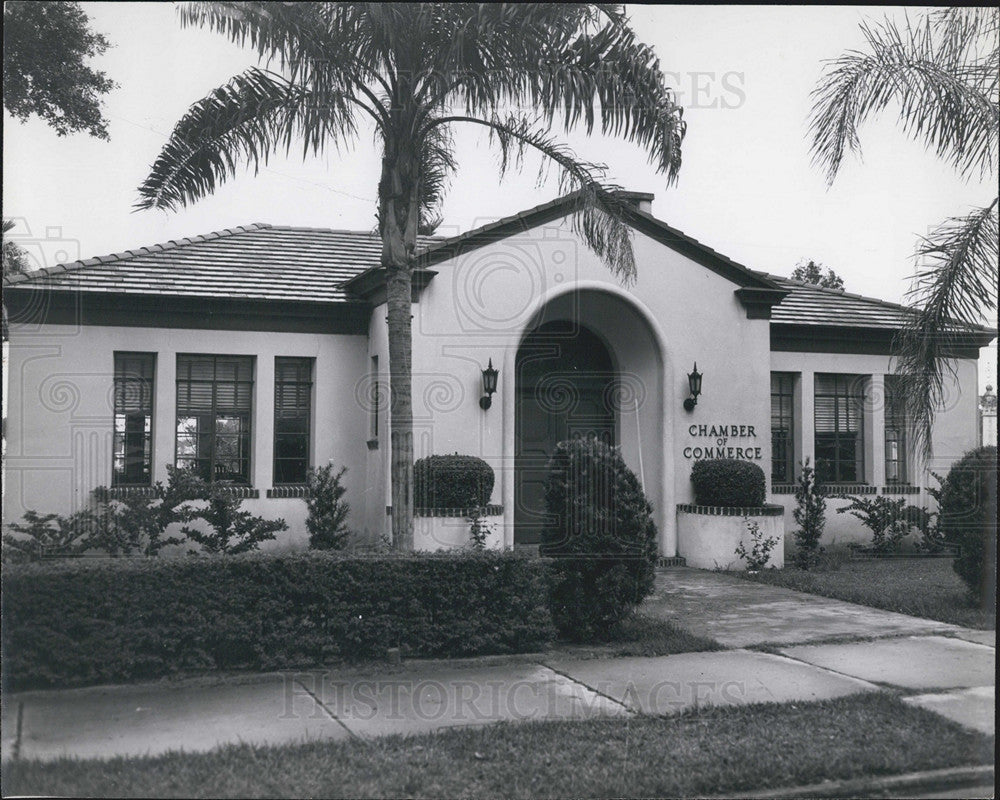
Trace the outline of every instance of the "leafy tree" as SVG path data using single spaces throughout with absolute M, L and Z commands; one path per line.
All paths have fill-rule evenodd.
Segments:
M 61 136 L 81 130 L 101 139 L 108 139 L 107 124 L 101 109 L 101 97 L 117 86 L 105 73 L 87 66 L 86 60 L 105 52 L 110 45 L 103 35 L 90 30 L 88 17 L 79 3 L 9 0 L 4 5 L 4 32 L 3 103 L 8 112 L 23 122 L 33 113 L 44 120 Z
M 4 219 L 2 225 L 3 240 L 2 245 L 2 273 L 4 278 L 29 271 L 31 267 L 27 252 L 15 242 L 8 239 L 6 235 L 16 225 L 15 221 Z
M 332 463 L 316 469 L 310 469 L 307 476 L 309 491 L 306 501 L 308 512 L 306 526 L 309 533 L 309 546 L 313 549 L 342 549 L 350 536 L 347 520 L 350 505 L 342 499 L 347 490 L 341 481 L 348 468 L 344 467 L 334 474 Z
M 30 265 L 26 251 L 14 242 L 7 238 L 7 233 L 17 224 L 12 220 L 3 220 L 2 227 L 3 238 L 2 243 L 2 278 L 6 279 L 14 275 L 30 271 Z M 9 339 L 7 310 L 4 304 L 2 310 L 2 333 L 0 337 L 5 342 Z
M 576 189 L 574 228 L 615 274 L 628 281 L 636 274 L 625 201 L 607 190 L 604 167 L 581 160 L 548 133 L 554 124 L 617 136 L 645 148 L 656 170 L 672 182 L 678 177 L 685 122 L 652 50 L 637 40 L 622 9 L 608 5 L 555 4 L 349 3 L 196 3 L 181 10 L 182 24 L 206 26 L 240 44 L 252 44 L 267 67 L 249 69 L 192 106 L 176 126 L 141 187 L 138 207 L 174 209 L 207 196 L 245 162 L 257 169 L 274 153 L 301 142 L 303 156 L 348 144 L 356 137 L 362 117 L 373 123 L 382 158 L 377 215 L 386 280 L 389 341 L 392 510 L 393 545 L 401 550 L 413 549 L 413 453 L 411 379 L 411 280 L 418 230 L 433 227 L 455 163 L 452 131 L 461 125 L 486 129 L 499 149 L 501 174 L 519 165 L 526 150 L 538 151 L 559 169 L 562 190 Z
M 997 75 L 1000 68 L 1000 12 L 994 7 L 933 10 L 900 26 L 888 19 L 881 24 L 862 24 L 867 48 L 846 53 L 831 62 L 815 91 L 811 126 L 813 158 L 832 184 L 842 164 L 845 151 L 860 151 L 858 126 L 875 115 L 895 108 L 902 133 L 925 144 L 964 178 L 996 176 L 1000 119 Z M 977 323 L 997 309 L 998 197 L 985 206 L 943 221 L 919 246 L 917 255 L 928 263 L 919 271 L 908 295 L 912 313 L 897 342 L 897 371 L 905 382 L 906 411 L 926 455 L 931 455 L 931 430 L 936 410 L 945 398 L 945 378 L 951 367 L 948 357 L 956 327 Z
M 824 549 L 819 544 L 825 525 L 826 502 L 821 489 L 816 479 L 815 471 L 806 458 L 801 471 L 795 494 L 797 505 L 792 514 L 797 527 L 793 532 L 797 547 L 792 560 L 795 565 L 806 570 L 814 568 L 819 565 Z
M 792 272 L 791 279 L 830 289 L 844 289 L 844 280 L 834 270 L 812 260 L 806 263 L 800 262 Z M 826 273 L 822 272 L 825 267 Z

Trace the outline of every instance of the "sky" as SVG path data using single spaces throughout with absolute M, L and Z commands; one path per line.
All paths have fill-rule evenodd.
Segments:
M 810 95 L 828 59 L 864 44 L 859 22 L 921 11 L 858 7 L 691 6 L 626 6 L 639 37 L 653 47 L 684 108 L 688 127 L 679 182 L 669 188 L 637 147 L 616 140 L 574 133 L 563 137 L 582 157 L 609 165 L 608 178 L 630 189 L 654 193 L 653 214 L 748 267 L 788 276 L 801 259 L 817 260 L 843 276 L 848 291 L 901 302 L 914 272 L 913 251 L 918 238 L 944 219 L 988 203 L 996 193 L 995 180 L 963 181 L 949 166 L 900 133 L 891 114 L 862 128 L 863 160 L 850 157 L 831 188 L 810 161 L 808 131 Z M 299 153 L 277 155 L 256 177 L 250 172 L 223 185 L 214 195 L 176 213 L 159 211 L 132 212 L 137 188 L 185 108 L 236 73 L 258 63 L 255 54 L 203 29 L 181 28 L 172 3 L 84 3 L 93 29 L 104 34 L 114 46 L 92 63 L 120 84 L 104 101 L 111 141 L 96 140 L 82 133 L 60 137 L 37 118 L 21 124 L 4 112 L 3 215 L 19 222 L 12 234 L 40 266 L 107 253 L 254 222 L 364 230 L 373 229 L 379 160 L 371 130 L 363 129 L 352 147 L 303 161 Z M 555 174 L 538 184 L 539 161 L 528 159 L 522 170 L 497 180 L 497 155 L 482 132 L 455 130 L 459 168 L 444 206 L 441 234 L 457 233 L 549 200 L 559 194 Z M 995 386 L 995 344 L 989 371 Z

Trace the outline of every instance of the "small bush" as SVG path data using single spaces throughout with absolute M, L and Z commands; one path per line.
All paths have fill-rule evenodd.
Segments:
M 553 557 L 550 602 L 554 622 L 563 635 L 574 640 L 606 640 L 653 589 L 656 552 L 656 529 L 652 519 L 652 510 L 633 472 L 625 464 L 619 451 L 592 437 L 558 443 L 550 462 L 545 494 L 548 520 L 542 532 L 541 554 Z
M 7 527 L 19 536 L 3 534 L 3 562 L 12 564 L 36 560 L 46 556 L 67 556 L 78 555 L 86 550 L 93 530 L 93 518 L 89 512 L 78 512 L 68 517 L 52 514 L 41 515 L 33 510 L 27 510 L 23 516 L 24 524 L 12 522 Z
M 872 533 L 871 552 L 878 554 L 888 554 L 896 551 L 902 539 L 910 533 L 912 528 L 919 526 L 922 521 L 922 510 L 908 505 L 903 498 L 892 499 L 885 496 L 866 497 L 862 496 L 846 496 L 851 502 L 847 506 L 837 509 L 837 513 L 849 513 L 861 521 Z
M 21 562 L 47 556 L 76 556 L 95 549 L 113 557 L 136 555 L 156 556 L 164 546 L 181 543 L 183 538 L 163 536 L 166 529 L 171 523 L 187 521 L 190 517 L 188 502 L 208 498 L 209 486 L 193 472 L 167 465 L 168 483 L 155 482 L 152 493 L 129 493 L 121 499 L 113 499 L 107 487 L 98 487 L 92 493 L 93 507 L 78 511 L 68 517 L 52 514 L 40 515 L 31 509 L 24 514 L 25 524 L 11 523 L 8 527 L 19 536 L 4 535 L 4 561 Z
M 206 554 L 236 555 L 258 549 L 261 542 L 275 539 L 275 533 L 289 529 L 284 519 L 268 520 L 241 509 L 242 500 L 226 490 L 226 486 L 215 486 L 211 491 L 206 505 L 187 511 L 186 521 L 200 519 L 207 523 L 209 530 L 205 532 L 185 525 L 181 530 L 189 539 L 199 544 Z M 191 549 L 192 554 L 199 552 Z
M 756 572 L 766 567 L 770 559 L 770 554 L 779 541 L 776 537 L 770 536 L 765 538 L 757 521 L 744 517 L 745 524 L 750 542 L 752 546 L 748 551 L 745 544 L 741 539 L 735 550 L 735 554 L 746 562 L 748 571 Z
M 309 533 L 309 545 L 311 549 L 338 550 L 344 548 L 350 534 L 346 522 L 349 512 L 349 505 L 342 499 L 347 490 L 340 482 L 348 467 L 343 467 L 334 475 L 332 463 L 322 467 L 309 470 L 307 480 L 309 491 L 306 501 L 308 512 L 306 526 Z
M 925 487 L 926 491 L 938 503 L 938 510 L 934 511 L 929 510 L 925 507 L 909 507 L 912 524 L 921 532 L 921 538 L 915 544 L 917 550 L 923 552 L 931 554 L 940 553 L 947 546 L 940 529 L 940 510 L 941 492 L 944 479 L 938 473 L 931 471 L 931 475 L 937 482 L 937 487 L 929 486 Z
M 696 505 L 734 507 L 759 507 L 765 504 L 765 476 L 763 471 L 757 464 L 737 459 L 708 459 L 695 462 L 690 475 L 694 487 Z
M 944 540 L 958 545 L 960 549 L 953 565 L 955 571 L 968 587 L 973 596 L 980 600 L 984 581 L 993 588 L 996 584 L 996 562 L 992 558 L 988 564 L 985 558 L 987 536 L 996 537 L 996 509 L 988 507 L 988 489 L 997 485 L 997 447 L 985 446 L 968 452 L 951 468 L 940 490 L 939 529 Z
M 493 468 L 480 457 L 456 455 L 433 455 L 417 460 L 414 466 L 414 506 L 421 508 L 449 508 L 462 509 L 477 508 L 488 504 L 493 490 L 495 478 Z
M 201 558 L 81 561 L 16 565 L 4 569 L 4 615 L 2 637 L 4 690 L 147 679 L 190 671 L 244 669 L 262 671 L 385 657 L 387 647 L 400 647 L 405 656 L 450 657 L 533 651 L 544 647 L 553 634 L 546 593 L 547 562 L 499 553 L 356 557 L 315 551 L 285 555 L 253 553 L 241 556 Z
M 792 532 L 796 542 L 796 550 L 793 556 L 793 563 L 800 568 L 807 570 L 815 568 L 821 564 L 824 549 L 819 544 L 825 525 L 826 503 L 821 489 L 816 479 L 815 471 L 806 459 L 801 471 L 795 494 L 797 506 L 793 512 L 793 517 L 798 527 Z

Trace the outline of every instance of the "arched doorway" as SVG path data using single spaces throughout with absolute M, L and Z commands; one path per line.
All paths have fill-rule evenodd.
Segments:
M 548 461 L 557 443 L 574 437 L 594 435 L 611 444 L 615 443 L 615 400 L 617 377 L 611 356 L 603 341 L 588 328 L 566 321 L 551 321 L 538 326 L 525 337 L 518 350 L 516 360 L 514 535 L 515 544 L 535 544 L 539 542 L 545 519 L 544 488 Z

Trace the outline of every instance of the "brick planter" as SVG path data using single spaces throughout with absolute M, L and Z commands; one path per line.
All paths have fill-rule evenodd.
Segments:
M 677 508 L 678 536 L 678 555 L 684 558 L 688 566 L 707 569 L 726 568 L 741 571 L 746 570 L 746 563 L 735 554 L 736 547 L 742 541 L 748 550 L 752 547 L 745 519 L 755 522 L 759 525 L 764 538 L 775 537 L 778 541 L 772 549 L 768 566 L 784 567 L 784 528 L 783 507 L 779 505 L 770 505 L 748 508 L 734 508 L 680 504 Z

